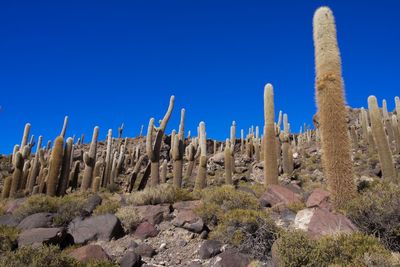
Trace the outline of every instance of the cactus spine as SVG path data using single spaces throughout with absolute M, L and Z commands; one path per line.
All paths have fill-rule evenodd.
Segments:
M 207 156 L 206 135 L 205 124 L 204 122 L 200 122 L 199 127 L 199 134 L 200 154 L 200 158 L 199 167 L 196 179 L 195 185 L 195 189 L 200 189 L 200 190 L 206 187 L 207 185 L 207 179 L 206 181 L 207 175 Z
M 99 127 L 97 126 L 95 127 L 94 127 L 91 144 L 89 149 L 89 153 L 85 152 L 83 157 L 85 165 L 81 187 L 82 190 L 85 191 L 89 188 L 92 182 L 93 177 L 97 176 L 93 176 L 93 172 L 95 165 L 96 161 L 97 147 L 98 137 Z
M 63 146 L 64 138 L 61 136 L 59 136 L 55 139 L 49 163 L 49 167 L 46 184 L 46 194 L 49 196 L 55 196 L 57 188 L 60 171 L 63 159 Z
M 271 84 L 266 84 L 264 91 L 264 117 L 265 121 L 264 130 L 264 172 L 265 186 L 273 184 L 278 184 L 278 169 L 277 162 L 276 143 L 275 128 L 274 119 L 275 115 L 274 106 L 274 95 L 273 88 Z
M 375 143 L 377 149 L 382 171 L 382 178 L 388 181 L 397 182 L 397 174 L 393 162 L 392 154 L 390 148 L 385 132 L 377 101 L 376 96 L 368 96 L 368 105 L 370 116 L 372 133 Z
M 335 208 L 341 208 L 351 199 L 356 195 L 356 187 L 353 178 L 353 172 L 350 151 L 350 142 L 346 119 L 347 111 L 345 105 L 343 84 L 341 66 L 341 59 L 336 37 L 336 28 L 333 13 L 328 7 L 321 7 L 315 12 L 313 21 L 314 31 L 315 60 L 316 70 L 316 92 L 319 120 L 320 124 L 319 127 L 322 138 L 321 143 L 323 151 L 322 159 L 324 170 L 332 196 L 333 203 Z

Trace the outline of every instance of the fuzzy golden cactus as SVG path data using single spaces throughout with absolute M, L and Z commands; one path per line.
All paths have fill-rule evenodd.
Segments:
M 327 179 L 333 202 L 335 208 L 341 208 L 356 195 L 356 188 L 353 173 L 351 157 L 351 147 L 346 118 L 347 112 L 345 105 L 340 53 L 337 42 L 335 21 L 332 11 L 327 7 L 321 7 L 315 12 L 313 20 L 313 30 L 315 53 L 316 77 L 316 93 L 319 121 L 319 128 L 322 139 L 321 142 L 323 152 L 322 159 L 324 174 Z
M 264 160 L 264 172 L 265 186 L 273 184 L 278 184 L 278 165 L 276 149 L 276 143 L 275 126 L 274 119 L 275 115 L 274 106 L 274 93 L 273 88 L 271 84 L 266 84 L 264 91 L 264 117 L 265 121 L 264 128 L 264 154 L 263 152 Z
M 394 166 L 393 159 L 388 140 L 386 136 L 384 127 L 382 121 L 382 119 L 378 105 L 377 100 L 375 96 L 368 96 L 368 105 L 370 116 L 372 133 L 378 153 L 379 159 L 381 166 L 383 180 L 384 179 L 388 181 L 397 182 L 397 174 Z

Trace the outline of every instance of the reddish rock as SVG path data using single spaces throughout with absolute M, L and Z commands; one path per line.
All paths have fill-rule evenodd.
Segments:
M 295 219 L 294 227 L 298 229 L 304 230 L 312 236 L 312 237 L 316 237 L 328 235 L 332 235 L 340 233 L 350 233 L 358 230 L 357 228 L 348 218 L 341 214 L 330 212 L 329 210 L 320 208 L 307 208 L 309 209 L 304 209 L 298 212 Z
M 170 211 L 170 205 L 147 205 L 143 206 L 138 206 L 134 208 L 138 211 L 139 216 L 142 218 L 142 221 L 146 221 L 154 225 L 161 223 L 161 222 L 169 217 Z
M 109 260 L 109 257 L 102 248 L 101 246 L 97 245 L 87 245 L 76 249 L 69 253 L 69 255 L 79 261 L 85 263 L 91 260 Z
M 146 221 L 139 224 L 134 233 L 135 236 L 141 239 L 145 239 L 149 237 L 153 237 L 157 236 L 159 232 L 154 226 L 154 225 Z
M 287 188 L 279 185 L 269 185 L 267 190 L 260 198 L 261 205 L 265 207 L 266 206 L 274 206 L 278 204 L 283 203 L 287 205 L 297 202 L 301 202 L 300 196 Z
M 315 189 L 308 198 L 306 203 L 306 207 L 309 208 L 315 207 L 328 208 L 329 206 L 328 200 L 329 200 L 330 193 L 322 189 L 318 188 L 319 189 Z

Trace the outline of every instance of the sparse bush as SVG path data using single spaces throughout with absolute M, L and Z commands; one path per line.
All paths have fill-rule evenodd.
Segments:
M 273 252 L 278 262 L 278 266 L 285 266 L 289 267 L 293 266 L 392 266 L 393 259 L 391 255 L 390 251 L 386 250 L 382 244 L 376 238 L 357 232 L 350 234 L 342 234 L 337 236 L 325 237 L 319 240 L 310 239 L 307 234 L 301 231 L 288 231 L 280 233 L 280 237 L 273 246 Z
M 292 202 L 287 205 L 287 208 L 292 211 L 296 213 L 301 210 L 305 208 L 306 207 L 304 203 L 305 202 L 297 201 L 296 202 Z
M 220 219 L 217 227 L 210 233 L 210 238 L 222 241 L 224 243 L 228 243 L 238 248 L 243 252 L 251 254 L 259 259 L 266 259 L 268 254 L 275 239 L 278 228 L 268 214 L 264 211 L 238 209 L 234 209 L 226 212 Z
M 236 190 L 233 186 L 225 185 L 224 186 L 218 187 L 209 188 L 202 190 L 201 194 L 202 198 L 202 205 L 196 209 L 196 213 L 207 223 L 215 224 L 218 223 L 219 219 L 223 217 L 224 213 L 231 210 L 237 209 L 260 210 L 260 205 L 257 198 L 253 195 L 244 191 Z
M 0 256 L 0 267 L 19 267 L 23 266 L 36 267 L 66 267 L 79 266 L 78 262 L 62 253 L 57 246 L 43 246 L 36 248 L 28 247 L 23 247 L 13 252 L 7 252 Z
M 377 183 L 375 182 L 350 203 L 346 209 L 347 216 L 356 224 L 361 231 L 378 237 L 385 246 L 391 250 L 400 251 L 400 188 L 398 185 L 381 182 Z
M 133 192 L 126 201 L 134 206 L 147 205 L 153 205 L 167 203 L 173 203 L 178 201 L 182 201 L 193 200 L 194 198 L 192 193 L 186 189 L 178 189 L 171 185 L 167 184 L 162 184 L 157 186 L 145 188 L 143 191 Z
M 19 230 L 17 228 L 8 226 L 0 226 L 0 254 L 7 251 L 10 251 L 16 247 L 16 242 L 19 232 Z
M 41 212 L 45 212 L 56 213 L 53 219 L 54 225 L 64 225 L 69 223 L 73 219 L 81 213 L 83 206 L 85 202 L 85 195 L 77 194 L 72 194 L 61 197 L 52 197 L 45 195 L 35 195 L 30 197 L 15 211 L 15 215 L 19 218 L 22 219 L 30 215 Z
M 121 205 L 119 201 L 110 199 L 106 199 L 105 201 L 104 199 L 101 205 L 97 206 L 93 212 L 94 215 L 100 215 L 109 213 L 114 214 L 115 214 L 120 207 Z
M 137 211 L 134 206 L 126 206 L 118 209 L 118 210 L 115 214 L 120 220 L 125 230 L 125 231 L 130 232 L 136 228 L 139 224 L 141 220 L 140 216 L 138 215 Z

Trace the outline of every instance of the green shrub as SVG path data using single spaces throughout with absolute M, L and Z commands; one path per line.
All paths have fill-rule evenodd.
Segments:
M 281 233 L 279 238 L 273 246 L 273 253 L 278 261 L 278 266 L 285 266 L 289 267 L 302 266 L 388 266 L 394 266 L 392 255 L 375 237 L 366 235 L 362 233 L 358 232 L 350 234 L 342 234 L 337 236 L 325 237 L 319 240 L 310 239 L 305 232 L 298 231 L 287 231 Z
M 202 205 L 195 210 L 198 215 L 208 224 L 217 224 L 220 218 L 222 218 L 225 213 L 230 210 L 238 209 L 259 210 L 260 206 L 258 199 L 253 195 L 244 191 L 236 190 L 233 186 L 225 185 L 223 186 L 204 189 L 201 193 L 202 199 Z
M 391 250 L 400 251 L 400 186 L 392 184 L 380 182 L 378 183 L 375 182 L 350 203 L 346 209 L 347 215 L 360 230 L 364 232 L 378 237 L 385 246 Z
M 71 221 L 76 217 L 82 214 L 83 209 L 86 202 L 83 196 L 79 196 L 79 195 L 74 194 L 72 195 L 67 195 L 61 198 L 58 198 L 58 202 L 57 213 L 54 217 L 53 219 L 53 223 L 58 226 L 65 225 L 69 223 Z
M 135 229 L 139 224 L 141 221 L 141 219 L 134 206 L 126 206 L 118 209 L 118 210 L 115 214 L 120 220 L 126 232 L 130 232 Z
M 114 214 L 115 214 L 120 207 L 121 205 L 119 201 L 110 199 L 105 199 L 107 200 L 103 200 L 102 204 L 97 206 L 93 212 L 94 215 L 100 215 L 109 213 Z
M 36 267 L 66 267 L 79 266 L 77 262 L 73 259 L 61 253 L 58 247 L 54 246 L 42 246 L 37 248 L 33 248 L 28 246 L 20 248 L 13 252 L 6 252 L 0 256 L 0 267 L 19 267 L 23 266 Z
M 18 207 L 14 213 L 18 218 L 22 219 L 30 215 L 41 212 L 48 212 L 53 213 L 57 212 L 58 204 L 58 198 L 54 197 L 50 197 L 46 195 L 35 195 L 30 197 L 19 207 Z
M 19 232 L 19 231 L 16 227 L 4 226 L 0 226 L 0 254 L 6 251 L 10 251 L 15 248 L 17 244 L 16 242 Z

